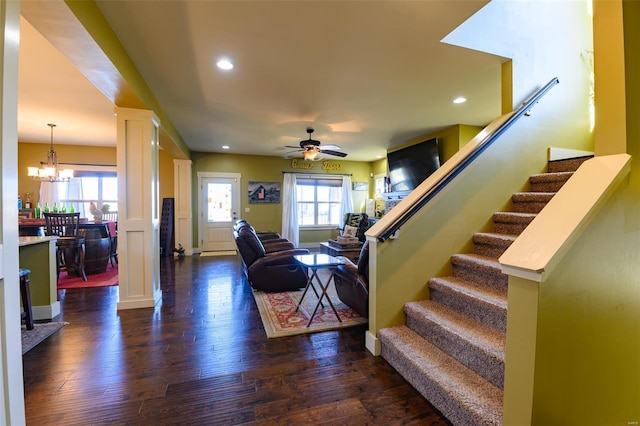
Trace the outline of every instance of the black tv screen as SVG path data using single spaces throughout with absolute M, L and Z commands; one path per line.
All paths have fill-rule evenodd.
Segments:
M 410 191 L 414 189 L 436 170 L 440 167 L 440 162 L 438 144 L 438 140 L 434 138 L 387 154 L 391 192 Z

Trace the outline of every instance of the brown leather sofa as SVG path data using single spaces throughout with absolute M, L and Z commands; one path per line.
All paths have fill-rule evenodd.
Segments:
M 271 292 L 290 291 L 305 287 L 307 280 L 306 272 L 300 264 L 296 262 L 293 256 L 305 254 L 309 254 L 308 250 L 294 248 L 293 244 L 287 240 L 281 241 L 275 241 L 263 244 L 254 229 L 250 226 L 239 226 L 234 231 L 234 236 L 238 250 L 241 256 L 246 274 L 250 284 L 254 289 Z
M 368 317 L 368 292 L 369 270 L 369 242 L 365 240 L 359 256 L 357 265 L 345 257 L 346 263 L 337 267 L 334 277 L 335 287 L 340 300 L 360 315 L 364 317 Z

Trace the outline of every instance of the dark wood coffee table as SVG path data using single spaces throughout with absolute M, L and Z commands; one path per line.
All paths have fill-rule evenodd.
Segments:
M 358 260 L 362 246 L 362 242 L 356 247 L 351 247 L 341 248 L 330 245 L 329 242 L 320 242 L 320 249 L 321 253 L 326 254 L 333 256 L 342 256 L 346 257 L 356 263 L 358 262 Z

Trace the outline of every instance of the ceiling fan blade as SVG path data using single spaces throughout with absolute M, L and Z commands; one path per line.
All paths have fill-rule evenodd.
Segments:
M 287 146 L 289 145 L 285 146 L 285 148 L 298 149 L 299 151 L 300 147 L 298 146 Z
M 347 153 L 330 150 L 326 150 L 324 149 L 321 151 L 323 155 L 324 154 L 332 155 L 340 157 L 346 157 L 347 155 Z
M 337 145 L 332 145 L 326 144 L 328 145 L 322 145 L 320 146 L 323 150 L 341 150 L 341 147 Z

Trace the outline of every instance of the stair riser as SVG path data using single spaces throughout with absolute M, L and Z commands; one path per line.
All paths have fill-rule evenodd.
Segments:
M 566 183 L 566 179 L 561 181 L 546 182 L 542 182 L 532 183 L 530 186 L 530 192 L 556 192 Z
M 508 286 L 508 276 L 500 272 L 486 268 L 482 265 L 477 266 L 468 264 L 460 265 L 453 263 L 453 276 L 461 279 L 498 290 L 506 293 Z
M 552 161 L 548 162 L 547 171 L 550 172 L 557 172 L 576 171 L 581 164 L 591 158 L 592 156 L 586 157 L 572 159 Z
M 533 213 L 538 214 L 546 205 L 548 201 L 540 201 L 538 202 L 534 201 L 526 202 L 522 201 L 518 201 L 513 203 L 513 207 L 512 211 L 518 213 Z
M 496 259 L 500 257 L 506 250 L 511 244 L 505 244 L 501 243 L 497 244 L 483 243 L 474 243 L 475 248 L 474 252 L 479 255 L 496 258 Z
M 493 422 L 487 422 L 487 419 L 482 419 L 477 417 L 461 402 L 456 401 L 439 383 L 430 377 L 428 372 L 421 371 L 413 365 L 412 361 L 395 349 L 392 343 L 381 336 L 380 340 L 382 348 L 381 356 L 397 371 L 454 425 L 488 425 L 493 424 L 500 425 L 501 421 Z
M 499 233 L 514 235 L 520 235 L 528 225 L 530 223 L 526 223 L 516 222 L 518 223 L 510 222 L 494 222 L 494 232 Z
M 460 293 L 448 291 L 442 288 L 429 285 L 430 299 L 452 310 L 467 316 L 472 319 L 491 327 L 501 332 L 506 332 L 506 310 L 487 303 L 483 301 Z
M 498 214 L 494 214 L 492 219 L 494 223 L 494 232 L 499 233 L 513 235 L 519 235 L 533 220 L 536 216 L 520 216 L 507 213 L 502 213 Z
M 491 355 L 480 350 L 459 336 L 453 334 L 448 330 L 428 319 L 419 316 L 415 316 L 407 312 L 406 325 L 415 332 L 442 350 L 458 360 L 458 361 L 501 389 L 503 389 L 504 381 L 504 364 L 502 360 L 496 358 Z

